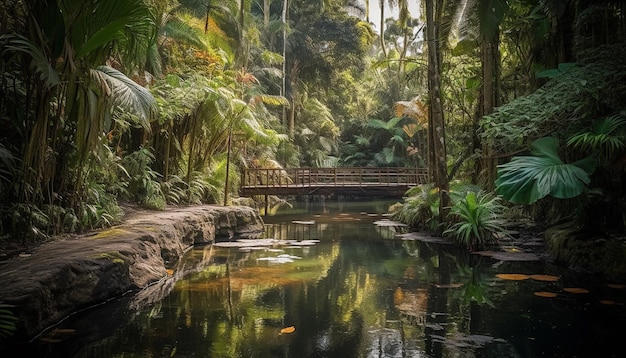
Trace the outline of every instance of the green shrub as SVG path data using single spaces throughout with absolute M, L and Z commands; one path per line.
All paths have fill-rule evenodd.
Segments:
M 504 222 L 502 218 L 503 211 L 505 207 L 500 204 L 500 198 L 484 191 L 468 191 L 455 201 L 453 195 L 453 206 L 450 208 L 448 229 L 444 231 L 444 235 L 452 237 L 458 243 L 472 250 L 480 249 L 487 244 L 496 242 L 498 234 L 505 233 Z
M 403 204 L 394 206 L 391 218 L 415 228 L 436 231 L 439 225 L 439 198 L 438 191 L 434 186 L 434 184 L 430 183 L 417 186 L 408 190 Z

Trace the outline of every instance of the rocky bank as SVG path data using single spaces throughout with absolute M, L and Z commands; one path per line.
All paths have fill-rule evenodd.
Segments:
M 195 245 L 211 243 L 216 239 L 230 239 L 240 237 L 259 237 L 263 232 L 263 222 L 257 211 L 249 207 L 194 206 L 173 209 L 161 212 L 138 212 L 127 218 L 121 225 L 77 237 L 53 240 L 37 247 L 32 253 L 24 254 L 0 262 L 3 274 L 0 286 L 0 301 L 16 306 L 13 311 L 19 319 L 17 337 L 32 338 L 47 327 L 58 322 L 71 313 L 121 295 L 130 290 L 142 289 L 168 275 L 168 271 L 186 251 Z

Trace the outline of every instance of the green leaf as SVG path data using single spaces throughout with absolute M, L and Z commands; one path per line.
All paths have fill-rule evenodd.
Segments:
M 0 54 L 4 55 L 9 50 L 25 53 L 32 57 L 32 61 L 31 65 L 35 68 L 37 73 L 39 73 L 40 79 L 44 81 L 48 88 L 58 85 L 60 81 L 58 74 L 51 64 L 44 52 L 24 36 L 11 34 L 13 35 L 4 35 L 0 36 Z
M 509 163 L 498 166 L 498 178 L 495 183 L 497 193 L 512 203 L 531 204 L 548 195 L 561 199 L 574 198 L 582 193 L 590 181 L 590 175 L 595 169 L 595 160 L 592 156 L 570 164 L 564 163 L 557 154 L 558 139 L 551 137 L 537 139 L 531 146 L 531 155 L 514 157 Z

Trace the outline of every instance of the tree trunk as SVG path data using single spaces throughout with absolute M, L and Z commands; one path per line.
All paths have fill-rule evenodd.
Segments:
M 387 59 L 387 55 L 385 42 L 384 38 L 385 22 L 385 0 L 379 0 L 380 10 L 380 30 L 379 28 L 380 34 L 380 44 L 384 59 Z
M 426 34 L 428 53 L 428 83 L 430 103 L 429 120 L 429 144 L 433 153 L 429 156 L 435 160 L 428 165 L 434 166 L 433 171 L 435 184 L 439 190 L 440 204 L 440 222 L 444 221 L 446 212 L 449 202 L 449 195 L 448 191 L 449 187 L 447 171 L 446 145 L 445 124 L 441 91 L 441 53 L 438 38 L 439 33 L 438 29 L 438 25 L 435 21 L 436 13 L 442 11 L 442 5 L 440 0 L 426 0 Z
M 282 15 L 281 17 L 283 25 L 283 56 L 282 77 L 282 91 L 281 95 L 286 98 L 287 74 L 286 70 L 287 62 L 286 51 L 287 53 L 287 20 L 288 4 L 288 0 L 284 0 L 283 3 Z M 288 126 L 287 111 L 287 107 L 283 106 L 283 124 L 286 128 Z
M 270 20 L 270 0 L 264 0 L 263 3 L 263 16 L 264 22 L 263 22 L 266 28 L 269 24 Z
M 500 32 L 496 31 L 492 36 L 481 35 L 481 66 L 483 82 L 481 90 L 481 104 L 478 119 L 493 113 L 494 108 L 498 105 L 498 91 L 499 73 L 498 69 L 499 61 L 498 41 Z M 481 168 L 484 189 L 493 190 L 495 181 L 497 174 L 497 163 L 493 147 L 485 142 L 481 144 L 482 149 Z
M 240 0 L 239 3 L 239 11 L 238 15 L 239 19 L 239 23 L 241 35 L 243 38 L 244 24 L 245 26 L 244 11 L 245 2 L 244 0 Z

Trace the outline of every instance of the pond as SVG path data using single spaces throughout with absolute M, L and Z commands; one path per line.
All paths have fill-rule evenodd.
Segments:
M 507 262 L 468 253 L 453 246 L 398 238 L 399 227 L 373 225 L 383 219 L 389 202 L 326 202 L 310 204 L 300 210 L 264 218 L 267 225 L 266 240 L 200 247 L 191 250 L 166 279 L 141 292 L 128 295 L 75 315 L 25 348 L 22 356 L 45 357 L 458 357 L 623 357 L 626 290 L 622 282 L 608 282 L 541 261 Z

